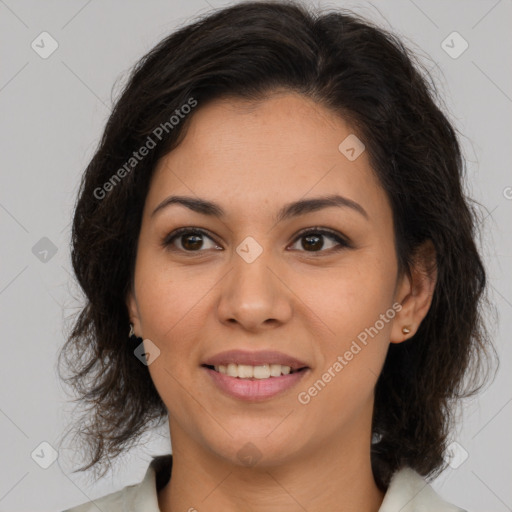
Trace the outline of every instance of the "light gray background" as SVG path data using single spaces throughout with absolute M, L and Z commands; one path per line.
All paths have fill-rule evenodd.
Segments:
M 64 392 L 55 372 L 57 351 L 64 341 L 64 318 L 75 312 L 81 295 L 73 282 L 69 257 L 70 221 L 80 176 L 93 153 L 110 112 L 114 82 L 124 79 L 129 68 L 160 39 L 194 15 L 228 4 L 219 0 L 171 1 L 167 0 L 137 1 L 62 0 L 58 1 L 0 0 L 0 53 L 1 165 L 0 210 L 1 248 L 0 285 L 0 319 L 3 355 L 0 386 L 0 511 L 58 511 L 141 481 L 152 455 L 169 452 L 170 446 L 165 428 L 145 438 L 146 444 L 130 451 L 118 464 L 114 473 L 93 485 L 84 474 L 72 474 L 68 454 L 63 449 L 55 463 L 43 470 L 30 455 L 44 440 L 54 447 L 71 417 L 69 398 Z M 437 78 L 451 118 L 465 136 L 463 142 L 468 162 L 471 194 L 486 207 L 483 251 L 489 271 L 491 290 L 501 319 L 495 330 L 502 366 L 494 383 L 476 401 L 466 403 L 460 427 L 452 438 L 470 455 L 458 468 L 450 468 L 432 484 L 444 497 L 471 511 L 512 511 L 512 444 L 510 433 L 512 414 L 512 379 L 510 333 L 512 326 L 511 248 L 512 178 L 511 171 L 512 93 L 510 58 L 512 54 L 512 2 L 508 0 L 403 0 L 364 2 L 338 0 L 320 5 L 349 7 L 406 38 L 410 47 L 421 53 Z M 50 33 L 59 46 L 51 56 L 43 60 L 30 46 L 44 30 Z M 467 50 L 455 60 L 440 45 L 455 30 L 470 44 Z M 59 249 L 44 263 L 31 250 L 45 236 Z

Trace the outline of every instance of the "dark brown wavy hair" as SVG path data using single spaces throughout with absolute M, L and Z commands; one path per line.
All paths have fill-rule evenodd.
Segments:
M 391 345 L 375 390 L 373 431 L 380 440 L 371 444 L 372 469 L 379 488 L 386 489 L 394 471 L 407 464 L 425 477 L 435 476 L 447 466 L 443 458 L 459 399 L 474 395 L 488 381 L 490 355 L 496 353 L 482 315 L 486 300 L 486 275 L 476 244 L 479 213 L 463 190 L 465 167 L 456 132 L 439 105 L 443 104 L 430 72 L 395 35 L 346 10 L 317 11 L 296 2 L 244 2 L 204 15 L 166 37 L 135 65 L 113 109 L 97 149 L 82 177 L 72 225 L 72 265 L 86 302 L 75 318 L 58 358 L 59 375 L 88 407 L 75 426 L 88 463 L 77 471 L 106 466 L 152 427 L 166 419 L 168 412 L 151 379 L 148 369 L 135 357 L 128 339 L 129 317 L 125 299 L 132 283 L 143 206 L 155 166 L 160 158 L 177 146 L 185 134 L 194 110 L 170 129 L 169 118 L 193 98 L 197 103 L 196 110 L 215 98 L 230 97 L 258 100 L 283 89 L 303 94 L 346 119 L 366 146 L 371 164 L 392 205 L 399 268 L 407 272 L 417 247 L 431 239 L 437 254 L 437 281 L 430 310 L 414 336 L 406 342 Z M 149 137 L 155 139 L 155 129 L 167 122 L 168 127 L 154 149 L 127 169 L 125 165 Z M 123 165 L 126 173 L 110 187 L 105 185 Z M 63 375 L 60 366 L 64 360 L 68 375 Z

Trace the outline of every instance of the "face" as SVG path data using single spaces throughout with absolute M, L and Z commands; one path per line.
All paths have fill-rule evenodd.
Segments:
M 401 330 L 404 321 L 414 320 L 410 308 L 398 304 L 410 299 L 411 281 L 398 275 L 391 207 L 373 172 L 365 150 L 359 155 L 339 145 L 355 132 L 343 119 L 299 94 L 282 92 L 257 103 L 233 99 L 217 100 L 196 110 L 182 144 L 158 162 L 145 203 L 137 253 L 133 292 L 127 302 L 136 334 L 144 338 L 147 352 L 161 351 L 147 368 L 168 411 L 173 450 L 185 446 L 241 465 L 245 454 L 260 457 L 263 464 L 279 464 L 314 450 L 369 445 L 374 388 L 390 343 L 404 340 Z M 215 203 L 218 208 L 194 207 L 176 201 L 161 205 L 170 195 Z M 339 199 L 326 205 L 309 201 L 339 195 Z M 302 200 L 302 207 L 287 207 Z

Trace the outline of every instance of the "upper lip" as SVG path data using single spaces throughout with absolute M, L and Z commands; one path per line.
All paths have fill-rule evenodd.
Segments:
M 289 366 L 292 370 L 296 370 L 307 367 L 307 364 L 292 356 L 276 351 L 260 351 L 254 352 L 239 350 L 231 350 L 216 354 L 203 362 L 203 365 L 213 366 L 226 365 L 231 363 L 258 366 L 266 364 L 279 364 L 285 366 Z

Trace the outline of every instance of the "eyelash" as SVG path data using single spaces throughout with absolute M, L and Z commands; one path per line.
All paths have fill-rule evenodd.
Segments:
M 315 227 L 300 231 L 293 241 L 292 246 L 301 239 L 313 234 L 324 236 L 328 237 L 338 243 L 338 246 L 326 250 L 322 249 L 318 251 L 308 251 L 304 250 L 300 251 L 309 254 L 319 254 L 326 253 L 330 254 L 345 249 L 354 247 L 349 241 L 349 240 L 335 231 L 328 229 L 319 227 Z M 192 227 L 184 227 L 176 230 L 165 236 L 162 240 L 161 245 L 168 250 L 186 253 L 192 255 L 197 252 L 197 256 L 206 251 L 202 249 L 195 251 L 189 251 L 182 249 L 172 247 L 173 242 L 182 235 L 187 234 L 202 235 L 210 238 L 213 242 L 217 243 L 214 238 L 210 235 L 204 229 Z

